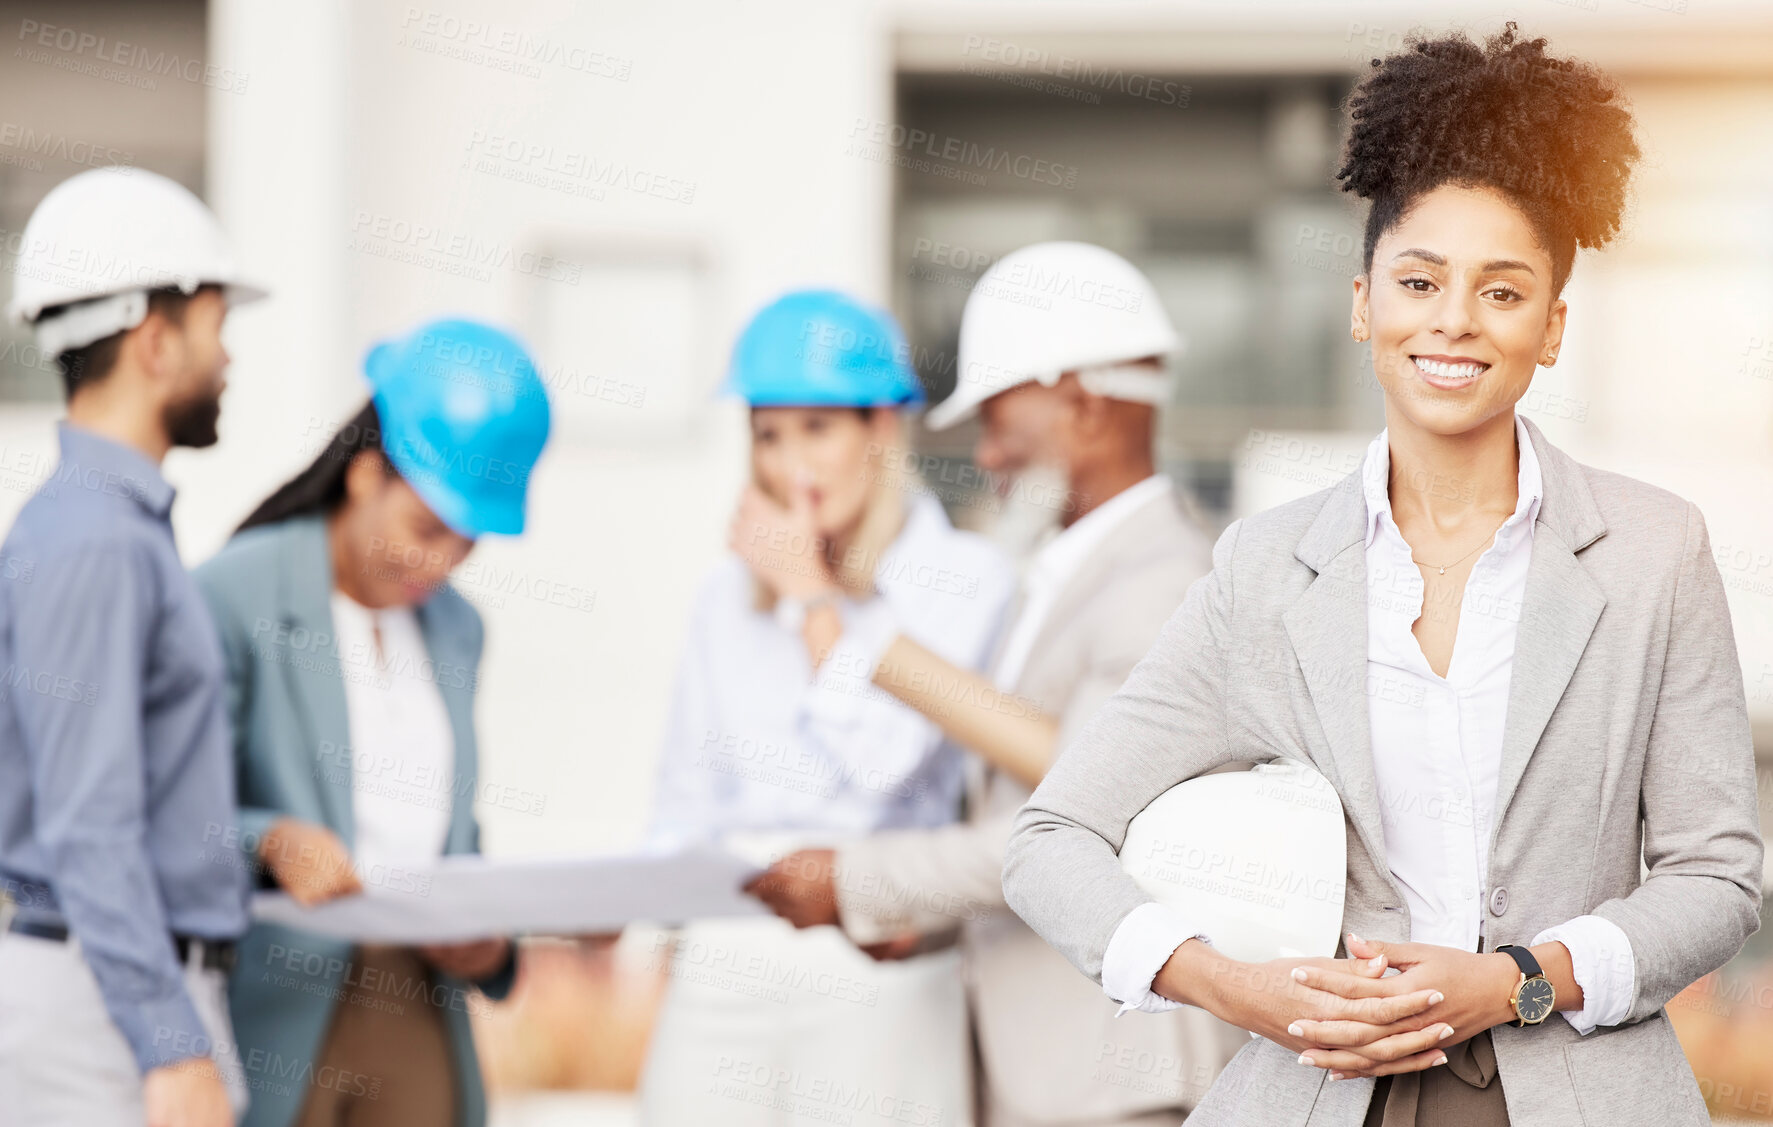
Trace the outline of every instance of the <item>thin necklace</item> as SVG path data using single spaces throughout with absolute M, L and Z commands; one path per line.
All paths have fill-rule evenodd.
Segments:
M 1509 518 L 1505 517 L 1492 531 L 1486 539 L 1458 559 L 1444 565 L 1437 565 L 1425 563 L 1416 559 L 1412 551 L 1411 557 L 1412 561 L 1420 566 L 1437 567 L 1439 575 L 1444 576 L 1448 567 L 1456 566 L 1481 549 L 1486 543 L 1490 543 L 1493 539 L 1495 534 Z

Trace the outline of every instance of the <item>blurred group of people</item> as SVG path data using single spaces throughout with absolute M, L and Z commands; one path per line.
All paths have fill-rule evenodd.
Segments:
M 230 309 L 266 294 L 240 271 L 211 213 L 182 187 L 143 171 L 99 169 L 58 185 L 31 218 L 11 310 L 59 360 L 68 393 L 59 464 L 19 514 L 1 549 L 27 580 L 0 584 L 0 867 L 8 915 L 0 939 L 0 1101 L 34 1123 L 190 1125 L 481 1124 L 487 1115 L 466 1003 L 511 991 L 519 952 L 512 938 L 414 948 L 361 945 L 248 919 L 247 892 L 275 886 L 304 904 L 411 883 L 442 855 L 477 852 L 474 702 L 483 625 L 448 579 L 482 535 L 522 533 L 530 474 L 549 437 L 549 400 L 524 345 L 498 327 L 440 320 L 374 347 L 365 361 L 369 398 L 296 475 L 251 512 L 217 556 L 187 573 L 175 546 L 161 461 L 171 448 L 213 445 L 228 359 L 220 334 Z M 729 527 L 730 551 L 695 595 L 667 727 L 648 849 L 721 844 L 763 870 L 748 887 L 776 916 L 692 922 L 677 933 L 681 951 L 722 950 L 724 966 L 769 967 L 789 988 L 772 993 L 685 965 L 672 974 L 641 1086 L 645 1123 L 781 1123 L 828 1117 L 799 1087 L 840 1094 L 850 1123 L 1174 1122 L 1238 1046 L 1237 1031 L 1199 1012 L 1115 1027 L 1115 1006 L 1005 910 L 999 879 L 1011 819 L 1071 731 L 1123 680 L 1210 556 L 1187 500 L 1155 462 L 1155 417 L 1180 340 L 1148 279 L 1108 250 L 1050 242 L 1005 257 L 981 282 L 964 315 L 956 391 L 926 417 L 936 429 L 979 415 L 983 504 L 1040 481 L 1047 534 L 1025 561 L 954 525 L 915 473 L 910 420 L 926 399 L 892 316 L 835 290 L 793 291 L 756 313 L 735 344 L 725 390 L 749 405 L 752 470 Z M 1130 1053 L 1164 1063 L 1157 1075 L 1103 1079 L 1101 1058 Z
M 1046 506 L 1021 560 L 954 524 L 920 479 L 909 420 L 925 397 L 892 317 L 841 292 L 796 290 L 757 311 L 734 344 L 726 389 L 749 405 L 750 469 L 722 559 L 694 596 L 660 761 L 649 850 L 723 848 L 753 862 L 756 914 L 683 925 L 641 1082 L 640 1119 L 650 1127 L 775 1124 L 1244 1127 L 1561 1127 L 1571 1123 L 1703 1127 L 1706 1104 L 1665 1015 L 1670 998 L 1732 958 L 1758 926 L 1764 868 L 1752 737 L 1724 587 L 1697 507 L 1655 486 L 1578 463 L 1515 411 L 1539 370 L 1559 362 L 1575 255 L 1616 235 L 1639 146 L 1613 80 L 1506 27 L 1480 45 L 1461 34 L 1418 39 L 1374 67 L 1352 97 L 1342 185 L 1370 203 L 1348 330 L 1370 353 L 1387 423 L 1343 480 L 1207 536 L 1153 450 L 1178 336 L 1151 281 L 1113 252 L 1080 242 L 1038 242 L 993 262 L 967 297 L 950 395 L 922 418 L 935 431 L 977 416 L 976 471 L 995 491 Z M 486 1115 L 469 1014 L 513 988 L 517 937 L 413 948 L 354 944 L 248 921 L 248 887 L 277 886 L 305 904 L 414 882 L 443 855 L 477 851 L 474 705 L 483 626 L 448 578 L 482 535 L 523 532 L 528 484 L 549 435 L 549 401 L 522 344 L 494 326 L 446 319 L 377 345 L 365 361 L 369 402 L 194 574 L 179 562 L 160 463 L 170 448 L 215 442 L 228 308 L 263 294 L 239 274 L 212 215 L 183 188 L 141 171 L 91 170 L 52 190 L 26 227 L 11 311 L 61 363 L 69 394 L 60 461 L 0 545 L 0 1117 L 36 1124 L 480 1126 Z M 1276 763 L 1341 804 L 1316 836 L 1284 798 L 1173 828 L 1208 863 L 1154 889 L 1120 858 L 1135 822 L 1205 775 Z M 1248 900 L 1296 885 L 1327 889 L 1341 938 L 1249 937 Z M 1271 871 L 1240 850 L 1239 838 L 1308 849 L 1322 869 Z

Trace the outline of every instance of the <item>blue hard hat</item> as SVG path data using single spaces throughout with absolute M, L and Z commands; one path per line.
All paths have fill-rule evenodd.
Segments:
M 890 314 L 869 307 L 841 293 L 829 290 L 805 290 L 788 293 L 757 313 L 737 340 L 724 390 L 745 399 L 751 406 L 900 406 L 924 402 L 924 393 L 910 364 L 903 334 Z
M 463 536 L 475 538 L 487 533 L 516 534 L 524 530 L 526 493 L 531 472 L 549 436 L 551 407 L 531 356 L 512 335 L 473 321 L 446 319 L 424 324 L 407 335 L 375 345 L 366 356 L 365 368 L 382 428 L 382 447 L 394 466 L 441 520 Z

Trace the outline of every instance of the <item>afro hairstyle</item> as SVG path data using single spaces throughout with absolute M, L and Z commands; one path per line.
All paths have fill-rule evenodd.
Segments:
M 1338 179 L 1343 189 L 1371 202 L 1364 235 L 1363 269 L 1370 270 L 1376 242 L 1425 194 L 1444 185 L 1490 189 L 1503 195 L 1524 214 L 1553 263 L 1554 292 L 1562 292 L 1578 246 L 1597 250 L 1618 233 L 1632 167 L 1640 155 L 1630 114 L 1614 81 L 1589 64 L 1547 55 L 1545 38 L 1522 39 L 1511 21 L 1480 47 L 1462 33 L 1435 38 L 1412 36 L 1403 51 L 1371 62 L 1372 69 L 1348 98 L 1351 127 Z

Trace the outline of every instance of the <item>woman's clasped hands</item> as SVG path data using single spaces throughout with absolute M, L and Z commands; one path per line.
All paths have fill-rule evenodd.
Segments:
M 1330 1078 L 1373 1077 L 1423 1070 L 1446 1062 L 1445 1048 L 1471 1038 L 1508 1018 L 1506 1001 L 1513 960 L 1427 943 L 1381 943 L 1347 936 L 1348 959 L 1280 960 L 1295 963 L 1287 976 L 1303 992 L 1292 995 L 1307 1004 L 1286 1023 L 1284 1044 L 1301 1049 L 1300 1062 L 1330 1069 Z
M 1431 944 L 1370 942 L 1350 934 L 1346 943 L 1350 958 L 1286 958 L 1251 964 L 1219 957 L 1200 944 L 1184 944 L 1178 955 L 1195 946 L 1187 965 L 1165 966 L 1159 981 L 1174 970 L 1170 983 L 1194 980 L 1186 995 L 1160 988 L 1163 995 L 1201 1006 L 1238 1026 L 1300 1053 L 1300 1063 L 1328 1069 L 1332 1079 L 1381 1076 L 1423 1070 L 1446 1062 L 1445 1049 L 1507 1019 L 1508 972 L 1494 957 Z

